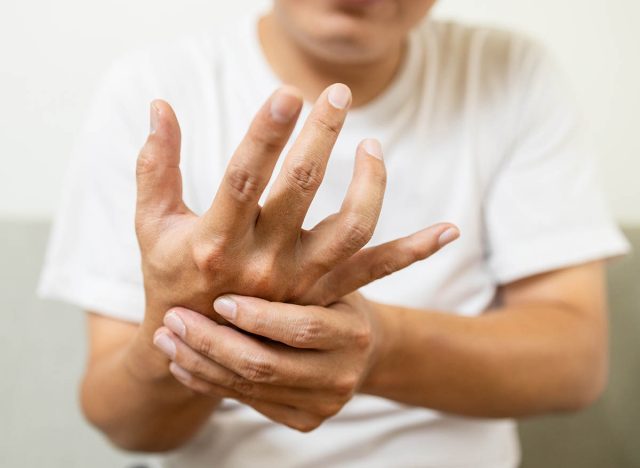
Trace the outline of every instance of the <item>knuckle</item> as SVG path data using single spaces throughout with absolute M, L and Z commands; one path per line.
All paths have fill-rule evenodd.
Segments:
M 292 339 L 292 344 L 299 347 L 307 345 L 311 345 L 317 341 L 322 332 L 322 327 L 320 321 L 316 318 L 308 318 L 301 325 L 297 326 Z
M 191 374 L 195 376 L 201 378 L 206 376 L 206 367 L 203 359 L 201 358 L 194 357 L 189 360 L 189 364 L 187 365 L 186 369 L 188 369 Z
M 319 408 L 319 415 L 323 417 L 323 418 L 327 418 L 331 417 L 335 415 L 342 409 L 343 405 L 338 402 L 324 402 Z
M 395 260 L 391 259 L 385 259 L 374 264 L 369 271 L 372 279 L 380 279 L 390 275 L 398 270 Z
M 168 261 L 160 255 L 158 255 L 157 249 L 152 246 L 143 255 L 143 261 L 142 268 L 145 273 L 150 273 L 154 276 L 169 279 L 169 281 L 174 281 L 179 276 Z
M 273 363 L 264 356 L 262 355 L 257 354 L 253 355 L 248 355 L 241 359 L 240 372 L 241 376 L 245 377 L 249 382 L 268 383 L 273 381 L 275 369 Z
M 360 215 L 350 215 L 345 218 L 343 226 L 345 243 L 348 248 L 358 250 L 366 244 L 371 238 L 374 232 L 374 224 L 367 217 Z
M 214 343 L 210 336 L 206 334 L 204 334 L 197 338 L 197 346 L 196 348 L 202 355 L 212 357 L 214 353 Z
M 251 276 L 251 283 L 254 290 L 260 293 L 264 294 L 273 290 L 272 285 L 273 280 L 273 276 L 269 274 L 265 274 L 261 272 L 257 272 Z
M 317 283 L 317 279 L 323 276 L 329 269 L 325 270 L 323 265 L 316 265 L 310 261 L 308 264 L 303 267 L 304 275 L 297 275 L 293 284 L 290 284 L 287 290 L 289 302 L 293 302 L 307 295 L 314 285 Z M 302 304 L 302 301 L 297 303 Z M 315 272 L 317 268 L 318 273 Z
M 143 175 L 152 172 L 156 169 L 157 165 L 155 158 L 147 150 L 143 148 L 140 152 L 137 159 L 136 164 L 136 175 Z
M 370 326 L 364 325 L 354 330 L 352 339 L 354 344 L 360 349 L 367 349 L 371 346 L 373 338 L 373 334 Z
M 296 164 L 288 170 L 286 179 L 293 188 L 303 193 L 313 193 L 318 189 L 322 182 L 322 171 L 317 162 L 305 161 L 302 163 Z
M 265 316 L 260 312 L 256 312 L 252 314 L 251 318 L 246 318 L 248 323 L 247 330 L 256 335 L 260 336 L 264 336 L 270 330 L 269 323 Z
M 211 272 L 220 270 L 225 257 L 223 243 L 214 241 L 209 241 L 205 242 L 198 242 L 192 249 L 192 254 L 193 260 L 199 271 L 206 272 Z
M 252 286 L 252 290 L 257 292 L 253 295 L 266 295 L 273 291 L 274 279 L 275 275 L 260 271 L 258 271 L 250 275 L 250 282 Z M 260 325 L 263 323 L 259 322 L 255 325 Z
M 251 282 L 257 291 L 269 292 L 273 290 L 274 279 L 279 277 L 278 272 L 279 271 L 278 258 L 271 256 L 263 256 L 262 258 L 254 262 L 251 274 Z
M 245 203 L 254 200 L 260 195 L 260 189 L 262 185 L 262 178 L 258 175 L 254 174 L 247 170 L 239 166 L 233 166 L 233 165 L 228 168 L 226 176 L 224 179 L 226 181 L 231 194 L 238 202 Z
M 240 376 L 234 375 L 231 379 L 229 383 L 230 388 L 235 392 L 241 395 L 251 396 L 253 394 L 255 387 L 254 383 Z
M 334 390 L 337 395 L 341 397 L 348 397 L 352 396 L 355 390 L 358 380 L 357 376 L 354 374 L 346 374 L 334 382 Z
M 262 126 L 251 133 L 250 138 L 253 145 L 257 152 L 271 154 L 280 152 L 282 148 L 282 143 L 283 137 L 279 132 Z
M 309 417 L 299 421 L 295 421 L 288 426 L 300 432 L 305 433 L 309 433 L 316 429 L 321 425 L 321 421 L 315 418 Z
M 328 135 L 333 138 L 337 138 L 341 130 L 341 121 L 337 120 L 330 120 L 322 116 L 318 116 L 313 121 L 315 126 L 319 127 L 322 132 Z
M 190 373 L 192 376 L 201 377 L 203 374 L 204 368 L 202 360 L 195 356 L 182 356 L 181 357 L 179 353 L 176 357 L 175 362 Z M 193 378 L 189 380 L 193 383 Z

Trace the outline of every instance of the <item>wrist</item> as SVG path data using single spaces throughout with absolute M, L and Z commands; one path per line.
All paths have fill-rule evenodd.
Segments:
M 373 346 L 371 363 L 367 374 L 361 387 L 361 393 L 376 394 L 376 389 L 380 387 L 385 380 L 385 375 L 400 340 L 403 309 L 389 305 L 377 303 L 369 301 L 373 317 L 376 324 L 376 333 Z
M 169 368 L 169 359 L 154 345 L 153 340 L 155 332 L 162 324 L 156 319 L 151 319 L 149 314 L 145 314 L 145 318 L 140 325 L 134 338 L 126 350 L 124 360 L 126 369 L 133 378 L 137 380 L 146 382 L 161 381 L 172 377 Z

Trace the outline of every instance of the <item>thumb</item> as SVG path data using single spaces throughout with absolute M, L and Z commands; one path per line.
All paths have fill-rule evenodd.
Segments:
M 165 215 L 179 212 L 184 210 L 185 206 L 182 199 L 182 179 L 179 167 L 180 160 L 181 132 L 175 113 L 169 104 L 161 100 L 156 100 L 151 103 L 150 110 L 151 130 L 147 140 L 140 152 L 137 161 L 136 173 L 137 195 L 137 221 L 143 221 L 150 216 L 156 220 Z

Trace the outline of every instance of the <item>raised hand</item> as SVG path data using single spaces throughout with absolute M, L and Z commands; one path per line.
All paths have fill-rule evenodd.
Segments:
M 183 203 L 180 168 L 180 129 L 175 115 L 167 102 L 154 101 L 151 111 L 152 131 L 138 158 L 136 230 L 141 250 L 147 303 L 147 319 L 159 326 L 166 309 L 175 306 L 187 307 L 216 319 L 212 304 L 215 298 L 228 292 L 283 302 L 327 304 L 377 278 L 393 272 L 429 255 L 440 247 L 438 239 L 452 227 L 446 224 L 435 226 L 408 238 L 370 249 L 360 250 L 369 240 L 375 228 L 383 200 L 386 176 L 379 142 L 365 139 L 357 148 L 353 178 L 340 211 L 308 231 L 301 228 L 309 206 L 322 181 L 329 156 L 344 122 L 351 100 L 349 88 L 338 83 L 329 87 L 319 98 L 287 156 L 263 207 L 258 203 L 279 157 L 293 130 L 302 105 L 299 93 L 288 86 L 279 90 L 263 105 L 231 159 L 211 207 L 199 218 Z

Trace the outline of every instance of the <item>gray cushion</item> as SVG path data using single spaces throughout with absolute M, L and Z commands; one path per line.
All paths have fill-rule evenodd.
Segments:
M 524 459 L 523 468 L 555 467 L 568 468 L 625 468 L 640 467 L 640 367 L 640 228 L 624 230 L 633 245 L 635 253 L 624 259 L 611 263 L 608 274 L 611 320 L 611 362 L 609 386 L 602 398 L 597 404 L 585 411 L 575 415 L 548 416 L 525 421 L 520 424 Z

